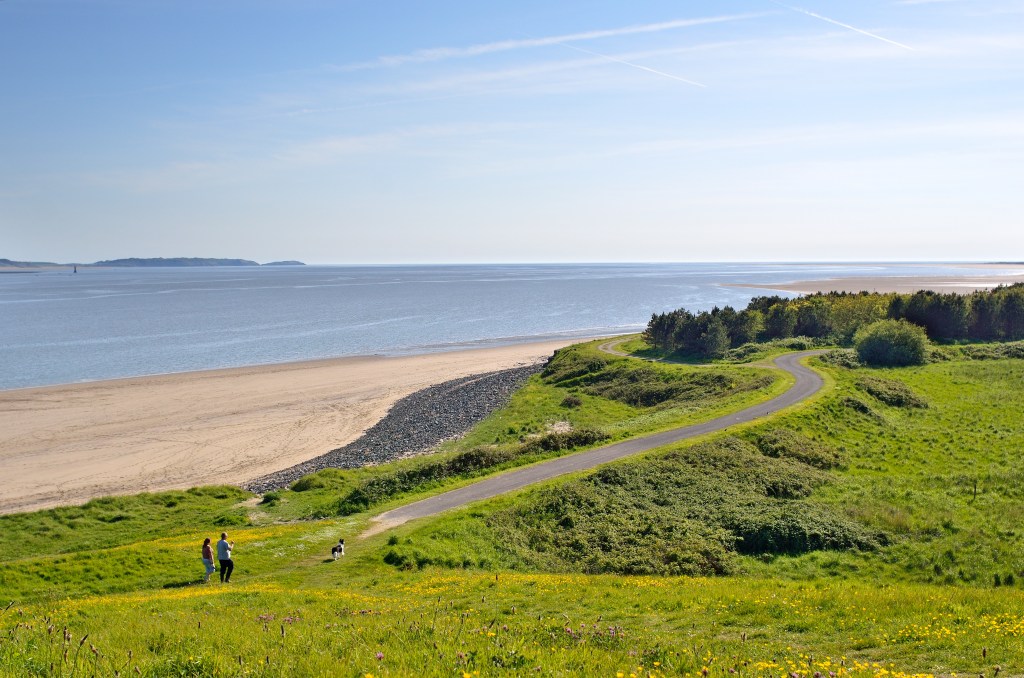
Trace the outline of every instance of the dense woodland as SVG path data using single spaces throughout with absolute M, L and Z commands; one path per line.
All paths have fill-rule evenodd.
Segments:
M 964 295 L 920 291 L 913 294 L 832 292 L 789 299 L 778 296 L 755 297 L 741 312 L 728 306 L 694 314 L 684 309 L 653 315 L 644 333 L 645 340 L 665 352 L 715 358 L 724 356 L 729 350 L 750 343 L 798 337 L 805 337 L 843 345 L 851 344 L 857 330 L 871 323 L 884 319 L 904 320 L 924 328 L 930 339 L 941 341 L 1012 341 L 1024 339 L 1024 283 Z

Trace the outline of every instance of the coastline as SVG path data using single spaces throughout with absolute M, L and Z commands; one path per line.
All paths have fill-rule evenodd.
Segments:
M 1009 285 L 1015 283 L 1024 283 L 1024 270 L 1020 273 L 1005 275 L 939 276 L 861 276 L 855 277 L 800 281 L 767 285 L 740 283 L 728 285 L 737 288 L 774 290 L 805 294 L 836 292 L 850 292 L 854 293 L 862 291 L 888 293 L 886 292 L 912 293 L 921 290 L 929 290 L 941 293 L 969 293 L 975 291 L 992 289 L 1000 285 Z M 982 270 L 986 268 L 1014 268 L 1010 265 L 1001 266 L 981 264 L 970 266 Z
M 210 484 L 240 484 L 303 462 L 350 443 L 383 418 L 392 405 L 404 397 L 429 386 L 460 377 L 530 365 L 547 359 L 556 349 L 586 339 L 564 339 L 415 355 L 349 357 L 182 373 L 0 391 L 0 429 L 5 435 L 0 453 L 0 514 L 81 503 L 99 496 L 185 488 Z
M 221 483 L 241 485 L 309 461 L 352 443 L 382 419 L 396 402 L 417 392 L 454 379 L 526 366 L 546 359 L 556 348 L 588 340 L 583 337 L 563 337 L 426 353 L 333 358 L 0 390 L 0 474 L 7 482 L 0 484 L 0 514 L 80 503 L 99 496 L 174 489 Z M 961 293 L 1024 281 L 1024 266 L 1013 264 L 973 264 L 979 275 L 953 276 L 867 276 L 764 285 L 736 283 L 732 287 L 804 293 L 860 290 L 912 292 L 921 289 Z

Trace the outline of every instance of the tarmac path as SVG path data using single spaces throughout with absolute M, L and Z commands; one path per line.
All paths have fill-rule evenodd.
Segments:
M 808 399 L 823 387 L 824 381 L 820 375 L 802 364 L 800 360 L 825 352 L 820 350 L 784 354 L 774 359 L 774 366 L 794 376 L 795 382 L 788 390 L 770 400 L 712 420 L 623 441 L 603 447 L 554 459 L 484 479 L 478 482 L 385 512 L 373 518 L 370 526 L 361 536 L 367 537 L 397 526 L 414 519 L 430 516 L 474 502 L 487 499 L 566 474 L 586 470 L 642 452 L 759 419 Z M 616 351 L 614 341 L 600 346 L 605 352 L 621 354 Z

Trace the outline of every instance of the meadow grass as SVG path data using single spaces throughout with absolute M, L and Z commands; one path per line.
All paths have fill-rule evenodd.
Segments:
M 250 494 L 231 486 L 208 486 L 182 491 L 151 493 L 94 499 L 81 506 L 62 507 L 33 512 L 0 516 L 0 560 L 7 561 L 35 555 L 70 553 L 106 549 L 153 537 L 175 534 L 203 525 L 211 526 L 210 531 L 247 523 L 246 510 L 237 505 Z
M 792 675 L 895 676 L 921 674 L 992 674 L 998 666 L 1009 675 L 1020 671 L 1024 630 L 1021 593 L 918 585 L 880 587 L 854 582 L 821 581 L 811 585 L 746 578 L 655 578 L 429 570 L 392 574 L 353 572 L 360 564 L 330 564 L 319 586 L 256 581 L 81 598 L 53 604 L 11 607 L 0 618 L 6 633 L 0 646 L 0 671 L 5 675 L 120 675 L 174 676 L 469 675 Z
M 243 492 L 221 488 L 102 500 L 81 507 L 0 518 L 0 594 L 15 602 L 0 614 L 0 675 L 292 676 L 349 675 L 428 675 L 785 676 L 1024 675 L 1024 537 L 1021 526 L 1024 362 L 1004 359 L 973 361 L 957 358 L 920 367 L 884 370 L 823 365 L 829 390 L 811 403 L 739 429 L 660 450 L 359 540 L 371 513 L 296 522 L 366 481 L 427 460 L 412 460 L 361 472 L 328 472 L 320 485 L 258 506 Z M 573 389 L 589 407 L 573 425 L 593 417 L 609 430 L 633 431 L 639 417 L 703 417 L 780 387 L 774 384 L 697 412 L 681 407 L 672 415 L 623 409 L 621 402 L 548 382 L 497 414 L 445 453 L 452 456 L 486 443 L 514 445 L 545 430 L 551 416 L 567 414 L 555 396 Z M 787 550 L 772 540 L 754 550 L 733 538 L 751 523 L 811 538 L 828 524 L 874 538 L 857 546 Z M 730 576 L 646 576 L 594 573 L 665 561 L 666 545 L 728 558 Z M 237 569 L 230 585 L 200 583 L 199 543 L 223 530 L 235 540 Z M 341 535 L 349 546 L 346 558 L 334 563 L 328 549 Z M 450 478 L 405 494 L 420 496 L 469 478 Z M 721 540 L 713 552 L 692 537 Z

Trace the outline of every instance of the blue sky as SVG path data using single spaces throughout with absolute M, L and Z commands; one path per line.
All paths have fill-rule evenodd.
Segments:
M 633 1 L 347 2 L 246 0 L 0 0 L 0 258 L 69 261 L 135 256 L 211 256 L 302 260 L 313 263 L 789 260 L 1019 260 L 1024 254 L 1024 2 L 1000 0 L 735 1 L 714 3 Z

